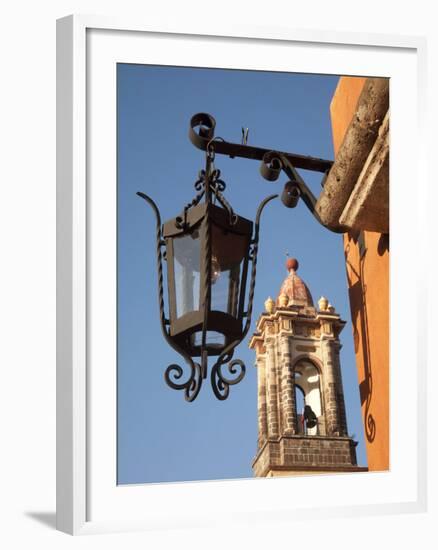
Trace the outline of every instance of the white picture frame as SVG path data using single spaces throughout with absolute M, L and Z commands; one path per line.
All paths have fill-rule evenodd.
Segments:
M 234 523 L 292 518 L 309 519 L 359 514 L 368 515 L 426 510 L 425 430 L 418 420 L 426 412 L 426 353 L 420 344 L 418 315 L 412 314 L 408 331 L 401 321 L 400 298 L 408 275 L 402 269 L 402 249 L 408 245 L 412 262 L 420 265 L 425 246 L 416 246 L 416 239 L 425 222 L 420 215 L 426 183 L 422 159 L 424 113 L 425 41 L 416 37 L 352 34 L 265 28 L 209 29 L 202 34 L 196 29 L 157 28 L 135 21 L 89 16 L 70 16 L 57 21 L 57 443 L 57 529 L 72 534 L 178 527 L 214 527 L 219 519 Z M 115 115 L 114 87 L 116 62 L 209 66 L 387 76 L 391 78 L 391 471 L 361 474 L 262 480 L 244 480 L 117 487 L 115 477 L 115 320 L 115 193 Z M 416 314 L 427 290 L 419 273 L 415 292 L 411 297 L 412 309 Z M 413 198 L 402 191 L 407 179 L 400 161 L 410 154 L 409 184 L 419 190 Z M 99 186 L 93 182 L 104 182 L 109 197 L 103 210 L 94 198 Z M 406 393 L 417 398 L 417 406 L 407 412 L 403 406 Z M 107 273 L 106 282 L 97 290 L 94 273 Z M 402 220 L 408 211 L 413 221 L 409 231 Z M 321 55 L 330 50 L 330 60 L 322 66 Z M 407 443 L 403 435 L 405 429 L 412 435 Z M 106 246 L 96 246 L 104 237 Z

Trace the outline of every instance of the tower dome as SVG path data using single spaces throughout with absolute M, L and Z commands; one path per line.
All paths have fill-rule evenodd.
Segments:
M 288 305 L 313 306 L 313 300 L 310 292 L 308 288 L 301 278 L 296 273 L 300 264 L 296 258 L 288 258 L 286 262 L 286 267 L 289 273 L 281 285 L 280 291 L 276 301 L 277 306 L 282 306 L 282 301 L 281 297 L 287 296 L 288 300 Z

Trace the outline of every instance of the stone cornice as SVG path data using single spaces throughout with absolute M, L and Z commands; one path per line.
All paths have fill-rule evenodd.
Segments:
M 331 323 L 332 326 L 337 329 L 337 335 L 342 330 L 347 321 L 342 320 L 338 313 L 333 312 L 317 311 L 314 307 L 301 308 L 301 310 L 292 309 L 288 307 L 284 308 L 277 307 L 273 313 L 262 313 L 256 323 L 256 330 L 250 339 L 248 348 L 252 349 L 256 347 L 257 343 L 264 344 L 267 336 L 265 328 L 272 324 L 281 325 L 281 321 L 286 320 L 292 320 L 301 324 L 306 324 L 311 326 L 317 324 L 321 326 L 326 322 Z M 299 338 L 300 334 L 295 334 L 290 330 L 282 328 L 276 331 L 276 334 L 290 335 Z M 326 338 L 333 338 L 333 335 L 327 334 Z M 312 337 L 306 336 L 307 340 Z M 314 339 L 319 340 L 319 336 Z

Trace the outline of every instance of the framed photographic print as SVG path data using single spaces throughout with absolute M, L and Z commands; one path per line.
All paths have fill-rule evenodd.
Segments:
M 425 502 L 424 435 L 419 419 L 425 400 L 418 308 L 424 288 L 405 264 L 416 265 L 424 252 L 416 245 L 421 225 L 419 209 L 422 194 L 408 191 L 425 185 L 421 172 L 423 41 L 412 38 L 242 29 L 201 34 L 192 29 L 157 29 L 135 23 L 73 15 L 58 21 L 58 146 L 57 519 L 59 529 L 74 534 L 104 531 L 187 526 L 214 527 L 218 521 L 239 522 L 422 510 Z

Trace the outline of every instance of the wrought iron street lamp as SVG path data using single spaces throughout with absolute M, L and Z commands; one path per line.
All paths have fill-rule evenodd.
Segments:
M 223 400 L 228 397 L 230 387 L 241 381 L 245 374 L 245 364 L 239 359 L 233 359 L 235 348 L 245 337 L 250 327 L 255 286 L 261 212 L 266 204 L 279 195 L 270 195 L 262 201 L 258 208 L 254 223 L 236 214 L 224 196 L 225 184 L 214 165 L 215 153 L 262 160 L 261 172 L 264 178 L 274 182 L 283 169 L 293 179 L 286 184 L 282 197 L 283 204 L 293 208 L 301 195 L 309 208 L 313 209 L 315 199 L 296 171 L 294 165 L 326 172 L 332 162 L 252 147 L 245 144 L 233 144 L 214 137 L 215 121 L 210 115 L 201 113 L 192 117 L 189 136 L 195 146 L 205 151 L 205 169 L 201 170 L 195 185 L 197 195 L 183 210 L 179 216 L 162 224 L 158 207 L 149 196 L 141 192 L 136 193 L 152 207 L 156 217 L 156 247 L 160 320 L 162 332 L 168 344 L 184 358 L 188 366 L 188 375 L 180 365 L 172 364 L 165 369 L 165 381 L 171 388 L 184 391 L 185 399 L 192 402 L 197 396 L 204 381 L 208 376 L 208 357 L 217 357 L 210 371 L 211 388 L 218 399 Z M 169 312 L 166 316 L 164 304 L 163 256 L 167 263 L 167 280 Z M 247 293 L 247 278 L 250 271 L 249 288 Z

